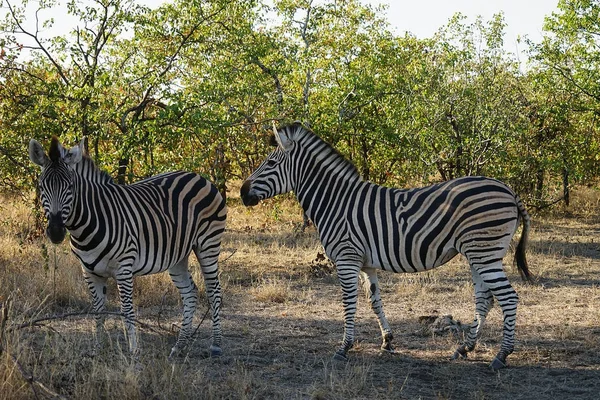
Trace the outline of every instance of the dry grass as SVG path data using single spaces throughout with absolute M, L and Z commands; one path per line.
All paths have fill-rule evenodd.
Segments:
M 285 303 L 288 298 L 290 290 L 290 285 L 286 282 L 276 279 L 272 280 L 266 279 L 250 289 L 250 293 L 256 301 L 264 303 L 270 302 L 277 303 Z
M 10 298 L 10 315 L 0 343 L 0 399 L 52 398 L 50 391 L 67 398 L 244 399 L 283 398 L 342 399 L 356 398 L 447 399 L 495 399 L 596 398 L 600 388 L 600 316 L 599 239 L 600 196 L 592 188 L 575 191 L 571 209 L 535 216 L 527 260 L 538 281 L 532 287 L 521 283 L 517 273 L 508 266 L 509 275 L 520 296 L 516 352 L 509 358 L 510 368 L 493 374 L 486 367 L 500 345 L 502 317 L 498 307 L 492 309 L 479 348 L 465 361 L 448 361 L 459 339 L 451 335 L 435 337 L 420 321 L 420 316 L 449 314 L 466 324 L 473 318 L 472 286 L 467 266 L 459 257 L 437 271 L 411 275 L 380 274 L 385 309 L 396 337 L 397 354 L 380 354 L 379 328 L 367 302 L 360 297 L 357 318 L 357 343 L 348 364 L 332 362 L 330 358 L 343 333 L 341 294 L 332 266 L 324 259 L 314 227 L 301 233 L 302 216 L 293 199 L 270 200 L 251 210 L 241 206 L 235 193 L 230 198 L 229 227 L 223 244 L 221 273 L 224 296 L 223 312 L 224 356 L 212 360 L 205 355 L 210 341 L 210 321 L 202 322 L 186 357 L 172 364 L 165 359 L 176 338 L 181 309 L 180 299 L 167 274 L 136 278 L 134 299 L 139 319 L 150 328 L 138 327 L 142 353 L 135 361 L 127 354 L 121 320 L 116 317 L 107 318 L 108 344 L 99 354 L 92 355 L 94 321 L 83 317 L 58 318 L 35 327 L 17 328 L 21 324 L 45 316 L 84 311 L 89 308 L 89 298 L 78 264 L 66 245 L 52 247 L 42 238 L 32 239 L 33 222 L 27 207 L 4 198 L 0 223 L 0 300 L 5 306 Z M 109 310 L 119 310 L 115 285 L 109 287 Z M 199 287 L 204 286 L 197 264 L 192 257 L 192 270 Z M 203 297 L 194 323 L 199 324 L 207 307 Z

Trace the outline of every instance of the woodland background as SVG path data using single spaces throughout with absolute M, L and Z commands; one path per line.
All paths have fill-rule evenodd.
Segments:
M 168 1 L 154 10 L 130 0 L 68 1 L 70 15 L 80 22 L 65 36 L 45 37 L 46 28 L 61 21 L 25 19 L 26 10 L 56 7 L 57 0 L 31 1 L 2 0 L 0 51 L 0 192 L 30 194 L 38 171 L 27 159 L 27 142 L 33 137 L 46 144 L 54 134 L 70 147 L 87 135 L 92 158 L 123 184 L 166 170 L 183 169 L 204 173 L 224 191 L 228 182 L 245 178 L 269 151 L 267 136 L 273 119 L 280 124 L 300 119 L 354 162 L 366 179 L 385 185 L 416 186 L 464 175 L 483 174 L 508 182 L 533 209 L 568 199 L 569 186 L 594 183 L 600 174 L 598 121 L 600 107 L 600 2 L 593 0 L 560 0 L 554 13 L 546 18 L 542 43 L 523 41 L 529 60 L 520 61 L 503 47 L 505 25 L 502 13 L 487 21 L 479 18 L 472 22 L 458 13 L 430 39 L 394 34 L 382 11 L 353 0 L 318 2 L 311 0 L 252 0 Z
M 527 49 L 527 60 L 520 61 L 503 46 L 505 24 L 501 13 L 488 21 L 457 14 L 428 39 L 395 34 L 381 11 L 354 0 L 323 1 L 301 0 L 174 0 L 152 10 L 127 0 L 68 1 L 71 17 L 78 21 L 73 31 L 60 37 L 48 36 L 49 27 L 65 21 L 43 21 L 44 10 L 58 6 L 57 0 L 0 0 L 0 400 L 53 398 L 100 399 L 343 399 L 597 399 L 600 391 L 600 279 L 599 119 L 600 113 L 600 1 L 559 1 L 555 13 L 546 17 L 542 42 L 523 41 L 518 47 Z M 500 345 L 503 318 L 499 306 L 492 309 L 477 348 L 467 359 L 452 363 L 449 358 L 463 338 L 462 330 L 440 332 L 432 322 L 449 315 L 466 326 L 473 318 L 473 287 L 466 261 L 458 256 L 443 268 L 416 274 L 380 274 L 382 297 L 396 340 L 396 354 L 381 354 L 377 320 L 362 296 L 358 301 L 357 339 L 348 364 L 330 361 L 343 330 L 341 294 L 333 265 L 327 261 L 314 226 L 304 230 L 301 210 L 293 196 L 280 196 L 248 210 L 238 198 L 240 183 L 269 152 L 268 137 L 272 121 L 281 124 L 300 119 L 354 162 L 366 179 L 386 185 L 415 186 L 469 174 L 484 174 L 506 181 L 522 196 L 532 217 L 527 258 L 536 283 L 526 286 L 511 267 L 505 268 L 520 297 L 516 350 L 505 370 L 495 373 L 486 368 Z M 228 194 L 228 223 L 219 264 L 223 295 L 224 356 L 215 360 L 207 355 L 211 332 L 203 289 L 195 319 L 194 341 L 181 361 L 167 362 L 181 322 L 181 300 L 167 273 L 136 278 L 133 295 L 142 351 L 139 358 L 130 357 L 117 310 L 107 319 L 108 344 L 95 354 L 89 292 L 67 243 L 51 246 L 40 229 L 43 218 L 33 192 L 40 169 L 28 160 L 27 145 L 32 136 L 47 146 L 53 134 L 70 147 L 87 135 L 90 155 L 121 184 L 175 168 L 203 173 Z M 107 309 L 119 310 L 118 290 L 110 279 Z M 204 287 L 198 264 L 193 258 L 190 267 L 198 287 Z

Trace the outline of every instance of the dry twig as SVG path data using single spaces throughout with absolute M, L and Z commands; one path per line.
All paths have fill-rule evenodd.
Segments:
M 36 399 L 39 398 L 37 388 L 41 389 L 47 395 L 54 399 L 67 399 L 63 396 L 50 389 L 40 382 L 34 379 L 33 375 L 26 371 L 24 367 L 20 364 L 18 360 L 14 355 L 9 353 L 10 357 L 22 376 L 25 380 L 30 386 L 33 392 Z
M 35 398 L 39 398 L 38 390 L 43 391 L 48 396 L 54 399 L 64 399 L 64 397 L 49 388 L 34 378 L 33 374 L 29 373 L 18 360 L 16 356 L 8 351 L 6 347 L 6 351 L 15 366 L 20 373 L 24 380 L 28 383 L 31 388 Z M 8 321 L 11 302 L 10 296 L 0 307 L 0 354 L 5 350 L 4 341 L 5 334 Z
M 230 255 L 229 255 L 225 258 L 224 259 L 219 261 L 220 264 L 224 263 L 228 260 L 237 252 L 237 248 L 233 250 Z
M 10 297 L 1 305 L 0 310 L 0 354 L 2 354 L 3 350 L 4 336 L 8 319 L 8 316 L 11 302 L 11 298 Z

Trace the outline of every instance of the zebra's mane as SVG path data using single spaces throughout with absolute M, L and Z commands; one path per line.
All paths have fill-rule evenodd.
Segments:
M 113 178 L 106 172 L 97 167 L 91 157 L 84 152 L 81 161 L 77 163 L 74 169 L 79 175 L 91 181 L 98 183 L 114 183 Z M 59 140 L 56 136 L 52 136 L 50 147 L 48 152 L 48 156 L 52 164 L 53 165 L 57 165 L 66 154 L 66 150 L 61 145 Z M 85 150 L 81 149 L 82 153 Z
M 84 154 L 81 160 L 77 165 L 75 169 L 79 174 L 89 180 L 93 181 L 97 183 L 114 183 L 113 177 L 106 172 L 102 170 L 97 166 L 92 158 L 86 154 Z
M 290 140 L 300 143 L 305 143 L 309 144 L 312 142 L 320 142 L 319 151 L 325 155 L 341 162 L 347 169 L 360 178 L 360 174 L 356 166 L 343 155 L 338 150 L 321 138 L 311 130 L 298 121 L 277 129 L 287 132 L 286 134 Z

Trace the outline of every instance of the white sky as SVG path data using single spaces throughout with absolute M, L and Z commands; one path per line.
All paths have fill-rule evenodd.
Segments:
M 517 45 L 518 36 L 526 36 L 535 42 L 540 42 L 542 38 L 542 28 L 545 16 L 548 16 L 557 9 L 558 0 L 364 0 L 362 1 L 373 5 L 388 4 L 387 17 L 397 34 L 403 34 L 407 30 L 419 38 L 431 37 L 438 29 L 446 24 L 452 15 L 459 11 L 467 17 L 469 22 L 473 22 L 478 15 L 482 16 L 485 21 L 491 20 L 493 15 L 503 11 L 506 25 L 504 43 L 507 51 L 517 54 L 524 50 L 525 44 Z
M 515 54 L 521 53 L 525 48 L 525 44 L 517 45 L 518 36 L 527 36 L 536 43 L 542 39 L 542 28 L 544 17 L 556 10 L 558 0 L 361 0 L 365 3 L 374 5 L 387 4 L 389 9 L 385 12 L 396 34 L 403 35 L 407 30 L 419 38 L 431 37 L 441 26 L 445 25 L 454 13 L 460 12 L 467 16 L 470 23 L 480 14 L 487 22 L 496 13 L 503 11 L 507 25 L 505 33 L 505 49 Z M 44 38 L 54 33 L 65 33 L 74 27 L 73 19 L 66 17 L 66 0 L 62 0 L 59 8 L 40 14 L 40 19 L 55 17 L 55 27 L 50 31 L 44 32 Z M 34 28 L 34 18 L 33 13 L 36 1 L 32 1 L 26 26 Z M 155 8 L 166 0 L 138 0 L 139 3 Z M 20 5 L 22 0 L 11 0 L 12 4 Z

